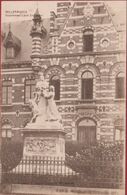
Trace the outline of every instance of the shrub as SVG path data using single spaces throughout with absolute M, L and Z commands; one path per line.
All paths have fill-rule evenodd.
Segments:
M 19 163 L 22 157 L 23 151 L 23 142 L 13 142 L 10 140 L 2 140 L 1 156 L 2 163 L 2 167 L 3 171 L 7 171 L 11 170 L 16 167 Z
M 94 145 L 90 146 L 88 146 L 82 143 L 75 142 L 69 141 L 70 142 L 66 142 L 65 146 L 65 150 L 67 155 L 75 157 L 75 156 L 80 155 L 87 159 L 85 160 L 90 160 L 91 158 L 96 159 L 111 159 L 113 160 L 118 159 L 122 159 L 123 157 L 123 143 L 110 143 L 110 144 L 105 142 L 99 143 L 95 143 Z
M 95 178 L 113 178 L 118 179 L 122 178 L 122 172 L 123 148 L 123 144 L 117 143 L 117 144 L 97 143 L 95 145 L 91 146 L 87 146 L 83 144 L 80 144 L 76 142 L 68 142 L 67 141 L 65 150 L 66 152 L 66 165 L 70 167 L 73 170 L 79 173 L 81 173 L 88 177 Z

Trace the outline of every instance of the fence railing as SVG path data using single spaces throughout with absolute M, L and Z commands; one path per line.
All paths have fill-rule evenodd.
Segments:
M 5 170 L 3 171 L 2 180 L 3 183 L 7 183 L 30 184 L 56 185 L 73 186 L 87 187 L 110 188 L 122 188 L 123 182 L 123 164 L 121 160 L 99 160 L 101 159 L 92 162 L 86 161 L 85 164 L 82 164 L 82 169 L 85 171 L 79 171 L 78 166 L 78 162 L 72 164 L 69 159 L 63 160 L 62 158 L 40 157 L 37 156 L 33 157 L 27 157 L 23 158 L 17 166 L 11 170 Z

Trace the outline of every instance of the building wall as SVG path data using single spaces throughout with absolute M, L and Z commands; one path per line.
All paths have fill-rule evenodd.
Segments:
M 125 102 L 123 98 L 119 100 L 115 98 L 115 81 L 116 75 L 120 72 L 124 72 L 125 68 L 124 54 L 121 50 L 120 46 L 122 41 L 120 42 L 119 34 L 112 20 L 112 18 L 106 6 L 99 2 L 95 2 L 88 4 L 85 2 L 74 2 L 71 6 L 71 2 L 59 2 L 57 8 L 57 16 L 55 13 L 51 12 L 50 29 L 49 50 L 47 55 L 36 56 L 36 48 L 32 47 L 32 64 L 26 65 L 21 65 L 16 68 L 12 66 L 14 68 L 3 68 L 3 80 L 7 77 L 12 78 L 13 88 L 13 95 L 12 93 L 13 102 L 11 106 L 2 106 L 2 119 L 3 123 L 8 120 L 11 121 L 13 127 L 20 127 L 24 126 L 26 122 L 30 120 L 31 115 L 31 111 L 28 105 L 24 103 L 24 84 L 25 78 L 32 78 L 37 66 L 44 72 L 45 79 L 49 80 L 54 75 L 59 75 L 60 79 L 60 100 L 56 102 L 58 109 L 62 116 L 63 123 L 66 133 L 66 138 L 68 139 L 77 140 L 77 135 L 78 123 L 83 119 L 89 119 L 95 121 L 96 125 L 96 139 L 104 141 L 114 141 L 115 137 L 115 121 L 124 119 L 124 108 Z M 93 75 L 93 100 L 82 100 L 81 95 L 81 76 L 84 71 L 90 71 Z M 83 31 L 87 29 L 93 29 L 93 51 L 89 52 L 83 52 Z M 103 40 L 107 40 L 107 45 L 103 46 Z M 72 48 L 68 47 L 70 42 L 74 43 Z M 98 14 L 98 7 L 101 6 L 101 10 Z
M 53 56 L 43 59 L 43 54 L 40 61 L 40 63 L 42 68 L 47 78 L 51 78 L 51 75 L 59 74 L 61 81 L 61 89 L 60 102 L 58 108 L 62 116 L 65 129 L 67 133 L 67 138 L 72 139 L 77 139 L 77 125 L 78 121 L 82 118 L 90 118 L 96 121 L 97 125 L 97 131 L 96 136 L 98 140 L 113 141 L 115 138 L 115 121 L 118 118 L 122 118 L 124 114 L 124 100 L 118 101 L 115 97 L 115 78 L 118 73 L 122 71 L 124 72 L 125 62 L 123 62 L 124 57 L 125 56 L 118 52 L 120 48 L 119 34 L 113 22 L 111 15 L 108 11 L 108 8 L 102 3 L 97 2 L 89 4 L 90 10 L 93 9 L 93 12 L 84 10 L 84 6 L 88 6 L 87 2 L 78 3 L 80 2 L 75 2 L 71 5 L 68 3 L 61 2 L 63 3 L 58 3 L 57 18 L 57 23 L 59 27 L 59 36 L 55 38 L 55 42 L 52 41 L 52 47 L 57 49 L 52 51 Z M 81 99 L 81 75 L 86 69 L 92 72 L 94 76 L 93 89 L 93 100 L 91 101 L 87 100 L 87 101 Z M 83 30 L 92 28 L 93 32 L 93 51 L 88 54 L 83 51 Z M 74 47 L 69 49 L 69 42 L 74 41 Z M 108 40 L 107 46 L 103 46 L 103 40 Z M 97 10 L 101 5 L 101 11 L 99 14 Z M 58 58 L 57 54 L 61 54 Z M 54 40 L 54 37 L 51 38 Z
M 2 124 L 6 123 L 10 123 L 12 127 L 13 128 L 22 127 L 26 122 L 26 121 L 30 120 L 31 110 L 28 106 L 24 104 L 24 93 L 25 83 L 25 79 L 30 78 L 32 77 L 33 73 L 32 74 L 32 69 L 29 67 L 28 69 L 29 64 L 25 64 L 26 68 L 14 68 L 8 69 L 10 68 L 4 69 L 3 67 L 2 77 L 2 81 L 10 79 L 12 82 L 12 104 L 8 105 L 2 105 Z M 22 66 L 24 66 L 23 64 Z
M 76 134 L 76 129 L 77 121 L 81 118 L 91 118 L 97 122 L 97 139 L 100 140 L 108 140 L 106 141 L 114 140 L 114 123 L 117 117 L 123 117 L 124 113 L 124 100 L 120 100 L 120 101 L 115 98 L 115 78 L 116 74 L 122 71 L 124 66 L 124 63 L 117 60 L 120 54 L 113 54 L 111 53 L 107 55 L 101 53 L 101 56 L 99 53 L 96 57 L 87 55 L 84 58 L 84 55 L 79 58 L 78 54 L 76 57 L 56 58 L 58 65 L 50 65 L 46 67 L 44 73 L 46 78 L 50 79 L 51 75 L 60 75 L 60 102 L 57 102 L 58 106 L 58 109 L 62 116 L 64 126 L 67 133 L 67 138 L 72 139 L 77 139 Z M 94 76 L 93 89 L 93 100 L 81 100 L 81 75 L 86 69 L 92 72 Z M 52 57 L 47 59 L 47 64 L 52 61 Z M 69 70 L 69 63 L 73 64 Z M 41 62 L 43 67 L 43 59 Z M 44 62 L 45 66 L 46 66 L 46 62 Z

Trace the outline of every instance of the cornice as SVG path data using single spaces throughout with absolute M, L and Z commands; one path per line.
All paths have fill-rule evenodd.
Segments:
M 70 57 L 85 56 L 95 56 L 108 55 L 112 55 L 125 54 L 125 51 L 123 50 L 118 50 L 116 51 L 108 51 L 94 52 L 86 52 L 78 53 L 74 53 L 68 54 L 70 53 L 62 54 L 51 54 L 37 55 L 31 55 L 31 59 L 38 58 L 42 59 L 53 58 L 59 58 Z

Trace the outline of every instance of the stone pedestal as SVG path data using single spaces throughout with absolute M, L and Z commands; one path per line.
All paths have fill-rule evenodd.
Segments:
M 22 131 L 24 138 L 24 142 L 23 157 L 28 156 L 37 156 L 54 158 L 58 157 L 63 159 L 64 161 L 65 157 L 65 132 L 61 129 L 55 128 L 57 129 L 43 128 L 39 129 L 39 128 L 34 129 L 24 128 Z
M 65 165 L 65 132 L 62 127 L 62 125 L 58 122 L 53 121 L 55 122 L 48 121 L 50 122 L 43 122 L 40 126 L 39 124 L 29 123 L 26 127 L 21 130 L 24 138 L 23 155 L 22 159 L 16 168 L 15 168 L 11 171 L 15 173 L 28 174 L 40 174 L 38 175 L 48 174 L 52 175 L 57 174 L 66 174 L 64 173 L 70 174 L 74 173 L 74 171 Z
M 54 158 L 58 157 L 63 159 L 64 161 L 65 157 L 65 132 L 63 128 L 62 124 L 57 121 L 42 121 L 42 123 L 28 123 L 28 124 L 23 130 L 22 128 L 22 132 L 24 139 L 23 157 L 30 156 L 30 157 L 35 156 L 47 157 Z
M 30 105 L 32 109 L 32 113 L 33 115 L 31 120 L 26 126 L 26 127 L 21 130 L 24 138 L 23 157 L 19 164 L 13 171 L 16 173 L 17 171 L 23 173 L 36 173 L 41 174 L 39 173 L 54 174 L 62 174 L 62 171 L 64 171 L 66 167 L 65 162 L 65 132 L 62 125 L 62 119 L 57 109 L 54 99 L 55 94 L 55 90 L 54 86 L 49 86 L 49 85 L 44 79 L 43 73 L 41 72 L 39 73 L 38 73 L 40 78 L 36 84 L 34 95 L 34 98 L 29 100 Z M 67 172 L 71 169 L 67 168 Z

